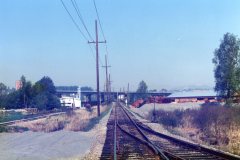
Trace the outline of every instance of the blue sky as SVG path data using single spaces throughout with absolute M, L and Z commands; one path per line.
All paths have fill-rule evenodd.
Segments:
M 169 89 L 187 86 L 214 86 L 213 67 L 212 61 L 214 49 L 218 47 L 222 38 L 224 33 L 229 32 L 239 36 L 240 34 L 240 0 L 194 0 L 150 0 L 146 1 L 132 0 L 121 0 L 117 1 L 107 0 L 96 0 L 104 32 L 108 43 L 109 57 L 110 65 L 112 66 L 110 70 L 114 89 L 117 90 L 121 87 L 126 87 L 130 82 L 130 89 L 135 90 L 141 80 L 145 80 L 150 89 L 158 89 L 165 88 Z M 33 82 L 38 80 L 45 75 L 51 77 L 54 81 L 56 85 L 88 85 L 95 88 L 96 75 L 95 70 L 95 55 L 90 51 L 89 46 L 86 41 L 78 31 L 67 14 L 62 5 L 60 0 L 43 0 L 39 1 L 29 0 L 0 0 L 0 81 L 10 86 L 14 86 L 15 81 L 22 75 Z M 96 17 L 92 0 L 77 0 L 81 13 L 92 36 L 94 37 L 94 21 Z M 77 21 L 78 19 L 69 0 L 63 0 L 66 4 Z M 104 62 L 105 48 L 105 44 L 100 44 L 100 55 L 102 63 Z M 100 83 L 102 89 L 105 79 L 104 70 L 100 67 Z M 87 35 L 79 20 L 78 22 L 83 32 Z M 104 38 L 100 33 L 100 39 Z

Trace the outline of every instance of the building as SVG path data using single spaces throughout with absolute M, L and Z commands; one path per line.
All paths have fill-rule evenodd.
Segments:
M 215 102 L 217 101 L 216 92 L 214 90 L 210 90 L 210 89 L 208 90 L 196 90 L 186 91 L 176 92 L 167 97 L 167 98 L 169 101 L 168 102 L 180 103 L 193 102 Z
M 21 80 L 17 80 L 15 83 L 15 89 L 18 90 L 21 88 L 22 88 L 22 84 Z

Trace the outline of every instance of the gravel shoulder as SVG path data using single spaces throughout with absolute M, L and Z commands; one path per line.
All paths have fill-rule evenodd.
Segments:
M 201 104 L 203 104 L 203 102 L 188 102 L 186 103 L 172 103 L 160 104 L 156 103 L 155 105 L 155 109 L 157 110 L 172 111 L 179 109 L 178 110 L 192 109 L 196 109 L 200 108 Z M 139 108 L 137 108 L 131 107 L 131 110 L 143 117 L 147 117 L 148 113 L 154 109 L 154 104 L 152 103 L 149 104 L 146 104 Z
M 196 143 L 188 139 L 178 135 L 174 134 L 173 134 L 163 127 L 163 125 L 158 123 L 153 123 L 150 121 L 144 118 L 144 116 L 146 116 L 148 114 L 146 110 L 150 111 L 151 110 L 153 109 L 151 108 L 146 108 L 150 106 L 148 105 L 154 105 L 152 104 L 148 104 L 143 106 L 144 107 L 143 109 L 131 107 L 130 108 L 131 113 L 133 113 L 133 114 L 137 120 L 143 123 L 149 127 L 153 130 L 157 132 L 159 132 L 166 135 L 189 142 L 196 144 Z M 165 110 L 169 110 L 168 105 L 164 105 L 158 104 L 158 106 L 161 106 L 157 109 L 161 109 L 160 108 Z M 178 107 L 175 105 L 174 103 L 174 107 Z M 171 111 L 173 109 L 172 107 Z
M 145 118 L 150 110 L 151 111 L 153 108 L 153 104 L 147 104 L 140 108 L 138 108 L 130 107 L 130 109 L 136 118 L 137 119 L 155 131 L 172 137 L 198 145 L 205 146 L 203 147 L 209 148 L 214 150 L 219 149 L 223 150 L 225 149 L 222 149 L 217 146 L 210 146 L 203 142 L 204 141 L 199 140 L 199 137 L 191 138 L 188 136 L 187 135 L 187 131 L 181 128 L 173 128 L 171 132 L 163 127 L 163 125 L 158 123 L 151 123 L 149 120 L 145 119 Z M 159 104 L 155 106 L 156 108 L 156 110 L 161 109 L 167 111 L 172 111 L 175 109 L 183 109 L 194 108 L 198 109 L 200 107 L 201 103 L 184 103 L 174 104 L 170 103 L 172 104 Z M 226 153 L 232 154 L 229 151 L 225 150 Z M 176 132 L 178 134 L 173 134 Z
M 40 132 L 34 132 L 30 131 L 19 133 L 0 133 L 0 154 L 1 160 L 33 160 L 53 160 L 57 159 L 64 160 L 92 159 L 97 159 L 100 157 L 103 145 L 104 145 L 106 133 L 106 125 L 111 111 L 109 111 L 107 115 L 102 118 L 97 125 L 94 126 L 94 128 L 87 132 L 78 132 L 63 130 L 48 133 Z M 94 150 L 94 154 L 91 158 L 90 154 L 91 156 Z

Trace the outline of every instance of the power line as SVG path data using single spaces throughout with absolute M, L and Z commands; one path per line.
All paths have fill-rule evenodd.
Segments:
M 63 1 L 64 0 L 60 0 L 63 6 L 71 19 L 74 24 L 78 30 L 82 35 L 87 42 L 89 40 L 87 38 L 81 30 L 79 26 L 74 19 L 71 14 L 68 10 L 66 6 Z
M 106 44 L 105 47 L 105 48 L 107 56 L 109 55 L 108 49 Z
M 104 39 L 106 42 L 106 40 L 103 30 L 99 16 L 99 15 L 96 5 L 95 0 L 93 0 L 94 5 L 97 16 L 97 18 L 99 22 L 100 28 Z
M 105 41 L 106 41 L 106 39 L 105 35 L 103 31 L 102 25 L 100 19 L 100 18 L 96 4 L 95 0 L 93 0 L 94 6 L 96 13 L 100 28 L 102 34 Z M 105 49 L 108 57 L 109 53 L 108 55 L 109 51 L 108 53 L 107 43 L 105 43 Z M 100 61 L 102 65 L 101 57 L 100 60 Z
M 91 52 L 94 59 L 96 58 L 95 55 L 95 54 L 91 45 L 90 43 L 89 46 Z M 101 66 L 103 66 L 103 63 L 100 56 L 99 59 Z
M 81 30 L 79 26 L 74 19 L 68 10 L 66 6 L 62 0 L 60 0 L 63 6 L 70 17 L 74 24 L 78 30 L 82 35 L 87 42 L 89 40 L 87 38 Z M 90 44 L 89 43 L 89 47 L 93 57 L 95 59 L 94 53 L 92 48 Z M 101 58 L 100 57 L 100 62 L 102 66 L 103 64 Z
M 90 44 L 88 44 L 89 47 L 92 54 L 94 60 L 95 60 L 95 56 L 92 48 Z
M 81 14 L 77 3 L 76 0 L 71 0 L 73 6 L 78 16 L 86 31 L 91 40 L 93 40 L 93 39 L 89 31 L 88 32 L 88 28 L 86 26 Z

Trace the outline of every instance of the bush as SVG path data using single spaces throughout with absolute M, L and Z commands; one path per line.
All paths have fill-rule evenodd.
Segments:
M 8 132 L 8 128 L 7 130 L 6 126 L 1 126 L 0 124 L 0 133 L 4 132 Z
M 156 112 L 156 121 L 166 126 L 175 127 L 176 127 L 181 124 L 181 120 L 183 115 L 183 112 L 179 110 L 172 111 L 168 111 L 158 110 Z
M 181 111 L 180 110 L 170 111 L 166 111 L 160 110 L 156 111 L 156 121 L 162 124 L 166 127 L 177 127 L 182 126 L 186 128 L 190 127 L 198 129 L 202 132 L 200 139 L 209 143 L 216 144 L 222 144 L 227 145 L 230 143 L 229 134 L 240 127 L 240 107 L 230 107 L 222 106 L 218 104 L 214 104 L 208 103 L 209 104 L 204 104 L 198 109 L 189 109 Z M 149 118 L 150 119 L 152 118 L 152 114 Z
M 90 104 L 86 104 L 85 107 L 88 112 L 92 112 L 92 106 Z
M 197 127 L 201 129 L 202 130 L 206 130 L 210 128 L 210 127 L 214 125 L 215 127 L 215 129 L 217 129 L 216 127 L 225 125 L 229 127 L 232 121 L 233 115 L 232 115 L 233 113 L 231 108 L 229 108 L 222 106 L 209 106 L 203 105 L 199 110 L 191 111 L 194 113 L 193 122 L 193 123 L 197 125 Z
M 33 98 L 32 103 L 31 102 L 32 106 L 33 106 L 39 109 L 40 110 L 51 110 L 55 108 L 60 108 L 60 102 L 58 98 L 56 98 L 58 97 L 49 93 L 44 92 L 42 93 L 41 93 L 37 95 Z

